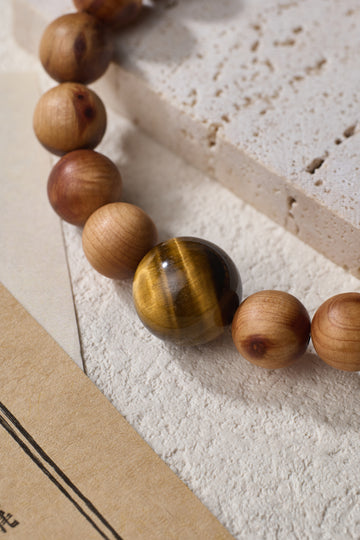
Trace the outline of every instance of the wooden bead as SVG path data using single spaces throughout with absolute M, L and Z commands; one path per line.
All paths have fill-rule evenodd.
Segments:
M 84 148 L 94 149 L 104 136 L 106 125 L 106 113 L 104 105 L 98 96 L 84 85 L 77 83 L 63 83 L 46 92 L 40 99 L 35 109 L 33 120 L 33 125 L 36 136 L 46 149 L 57 155 L 62 155 L 73 150 Z
M 235 265 L 223 250 L 211 243 L 197 238 L 182 237 L 169 240 L 158 245 L 147 254 L 138 266 L 133 283 L 133 298 L 138 315 L 145 326 L 160 339 L 169 340 L 180 345 L 200 345 L 218 337 L 231 322 L 241 297 L 241 281 Z
M 142 0 L 74 0 L 74 4 L 77 9 L 81 11 L 85 11 L 92 14 L 104 23 L 114 29 L 119 28 L 132 22 L 136 19 L 140 12 L 142 7 Z
M 71 13 L 59 17 L 47 26 L 41 39 L 39 51 L 41 62 L 44 68 L 51 77 L 59 82 L 71 81 L 86 84 L 93 82 L 104 74 L 112 58 L 113 52 L 113 44 L 109 32 L 101 22 L 87 13 Z
M 332 297 L 323 303 L 316 312 L 313 318 L 311 329 L 311 335 L 313 344 L 317 353 L 322 360 L 334 368 L 346 371 L 360 371 L 360 293 L 343 293 Z
M 232 335 L 235 346 L 243 357 L 252 363 L 258 366 L 271 369 L 281 368 L 289 365 L 304 353 L 308 345 L 310 334 L 310 318 L 303 304 L 293 296 L 285 292 L 273 290 L 266 290 L 254 294 L 247 298 L 240 306 L 235 314 L 232 326 Z
M 134 273 L 139 263 L 144 256 L 155 244 L 157 240 L 157 231 L 155 225 L 147 214 L 138 207 L 127 203 L 119 202 L 109 204 L 101 207 L 92 214 L 85 224 L 82 240 L 85 254 L 91 265 L 100 273 L 112 279 L 123 279 L 131 277 Z
M 64 220 L 74 225 L 84 225 L 89 216 L 98 208 L 109 203 L 119 201 L 121 195 L 122 183 L 120 174 L 115 164 L 105 156 L 92 150 L 75 150 L 62 157 L 53 168 L 50 174 L 47 187 L 49 200 L 56 213 Z

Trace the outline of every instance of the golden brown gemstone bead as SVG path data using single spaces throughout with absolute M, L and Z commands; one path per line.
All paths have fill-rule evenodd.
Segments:
M 134 273 L 138 264 L 143 257 L 155 244 L 157 240 L 157 231 L 155 225 L 147 214 L 137 206 L 127 203 L 119 202 L 109 204 L 101 207 L 90 216 L 85 225 L 82 236 L 84 253 L 93 267 L 100 273 L 112 279 L 123 279 L 131 277 Z
M 59 17 L 47 26 L 42 37 L 39 50 L 40 58 L 43 67 L 51 77 L 59 82 L 73 81 L 88 84 L 94 81 L 104 74 L 112 58 L 113 50 L 112 40 L 108 31 L 102 23 L 87 13 L 71 13 Z
M 46 92 L 40 99 L 34 111 L 33 124 L 36 136 L 46 149 L 57 155 L 62 155 L 73 150 L 83 148 L 95 148 L 104 135 L 106 127 L 106 112 L 103 104 L 99 97 L 90 89 L 79 83 L 63 83 Z
M 332 297 L 323 303 L 316 312 L 313 318 L 311 329 L 311 333 L 312 341 L 316 351 L 322 360 L 331 366 L 338 369 L 348 371 L 360 371 L 360 293 L 343 293 Z
M 92 150 L 83 149 L 71 152 L 62 157 L 53 168 L 50 174 L 47 187 L 49 200 L 56 213 L 64 220 L 74 225 L 84 225 L 89 216 L 99 207 L 109 203 L 119 201 L 121 195 L 122 183 L 120 174 L 115 164 L 105 156 Z
M 141 10 L 142 4 L 142 0 L 74 0 L 74 4 L 77 9 L 81 11 L 85 11 L 95 16 L 105 24 L 115 29 L 130 23 L 136 19 Z
M 235 314 L 232 326 L 232 333 L 234 344 L 244 358 L 258 366 L 271 369 L 281 368 L 289 365 L 304 353 L 308 345 L 310 334 L 310 318 L 304 306 L 293 296 L 285 292 L 273 290 L 266 290 L 254 294 L 247 298 L 240 306 Z
M 182 237 L 171 239 L 156 246 L 142 260 L 137 269 L 133 284 L 133 296 L 137 312 L 144 325 L 159 338 L 171 341 L 181 345 L 196 345 L 208 342 L 223 333 L 225 327 L 230 324 L 241 297 L 241 281 L 235 265 L 223 250 L 211 243 L 197 238 Z

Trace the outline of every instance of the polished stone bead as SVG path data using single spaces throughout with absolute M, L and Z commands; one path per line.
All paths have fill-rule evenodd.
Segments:
M 147 253 L 140 263 L 136 271 L 133 284 L 133 296 L 137 312 L 144 325 L 154 334 L 161 339 L 168 340 L 180 345 L 199 345 L 217 338 L 231 322 L 241 299 L 241 281 L 235 265 L 226 253 L 214 244 L 198 238 L 182 237 L 171 239 L 156 246 Z

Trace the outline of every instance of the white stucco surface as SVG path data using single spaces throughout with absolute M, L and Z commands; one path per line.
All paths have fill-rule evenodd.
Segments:
M 338 372 L 328 367 L 313 354 L 312 350 L 294 366 L 280 371 L 266 371 L 249 364 L 237 354 L 229 334 L 207 346 L 185 349 L 169 346 L 150 335 L 137 318 L 132 302 L 131 282 L 115 282 L 101 276 L 91 269 L 82 252 L 80 231 L 66 224 L 64 228 L 87 373 L 117 408 L 233 534 L 238 539 L 358 538 L 360 534 L 358 517 L 360 508 L 358 453 L 359 443 L 359 374 Z M 313 314 L 317 306 L 333 293 L 350 290 L 360 291 L 360 282 L 244 203 L 216 182 L 203 175 L 143 135 L 121 118 L 111 114 L 108 134 L 100 149 L 118 163 L 123 173 L 125 188 L 125 200 L 138 204 L 146 210 L 158 225 L 161 240 L 177 235 L 192 235 L 205 238 L 218 244 L 229 253 L 241 272 L 245 297 L 260 289 L 273 288 L 287 291 L 297 296 Z

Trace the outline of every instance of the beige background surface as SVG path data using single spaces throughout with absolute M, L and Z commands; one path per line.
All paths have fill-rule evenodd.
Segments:
M 47 203 L 46 182 L 52 159 L 42 151 L 32 131 L 32 111 L 40 92 L 36 74 L 4 71 L 0 75 L 0 124 L 2 128 L 0 134 L 0 155 L 1 171 L 0 194 L 0 243 L 1 249 L 0 280 L 18 299 L 80 366 L 82 365 L 77 328 L 68 269 L 63 244 L 63 232 L 59 220 Z

